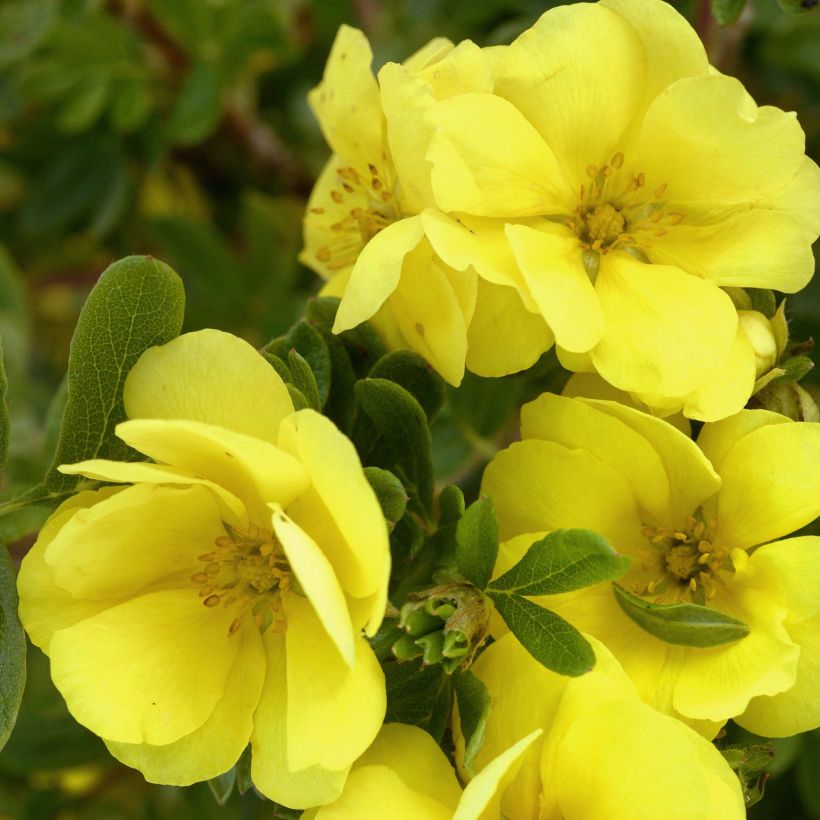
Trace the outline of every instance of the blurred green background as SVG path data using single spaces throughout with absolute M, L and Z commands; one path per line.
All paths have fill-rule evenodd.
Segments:
M 184 279 L 188 296 L 186 329 L 216 325 L 259 344 L 284 331 L 300 314 L 305 300 L 319 288 L 315 277 L 298 263 L 303 205 L 328 152 L 306 103 L 306 92 L 319 81 L 336 28 L 344 22 L 363 28 L 373 44 L 376 65 L 405 58 L 432 37 L 471 38 L 481 45 L 508 42 L 552 4 L 530 0 L 20 0 L 0 3 L 0 326 L 10 384 L 12 446 L 4 496 L 40 479 L 53 445 L 56 405 L 73 329 L 83 299 L 102 270 L 114 259 L 133 253 L 151 253 L 175 266 Z M 49 681 L 46 659 L 32 651 L 27 691 L 18 725 L 0 757 L 0 818 L 271 818 L 272 808 L 249 792 L 218 806 L 207 784 L 185 789 L 148 785 L 139 775 L 113 762 L 101 743 L 72 721 Z M 732 26 L 720 27 L 709 13 L 709 3 L 675 3 L 705 38 L 714 65 L 741 78 L 758 102 L 798 111 L 812 157 L 820 155 L 820 19 L 814 14 L 788 14 L 773 0 L 755 0 Z M 434 430 L 438 474 L 463 480 L 474 474 L 481 441 L 494 437 L 528 387 L 521 376 L 493 383 L 469 378 Z M 755 818 L 820 818 L 820 733 L 779 742 L 765 799 L 750 812 Z M 820 335 L 820 278 L 790 302 L 794 338 Z M 18 559 L 30 544 L 43 513 L 32 511 L 0 522 L 0 535 Z M 741 0 L 718 4 L 739 11 Z M 804 381 L 818 383 L 816 370 Z

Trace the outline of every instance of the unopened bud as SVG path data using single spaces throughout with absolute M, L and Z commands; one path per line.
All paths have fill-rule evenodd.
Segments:
M 738 319 L 742 328 L 752 347 L 755 357 L 755 371 L 758 378 L 772 369 L 777 362 L 778 352 L 777 340 L 770 320 L 760 312 L 749 310 L 738 310 Z

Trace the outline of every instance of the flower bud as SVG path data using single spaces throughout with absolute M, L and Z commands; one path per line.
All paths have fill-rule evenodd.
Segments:
M 770 320 L 761 313 L 753 310 L 738 310 L 738 316 L 739 322 L 753 349 L 755 357 L 755 365 L 756 377 L 759 377 L 770 370 L 776 363 L 778 355 L 777 341 Z

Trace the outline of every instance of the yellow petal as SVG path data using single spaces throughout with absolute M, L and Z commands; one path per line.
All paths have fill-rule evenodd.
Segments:
M 453 811 L 461 797 L 462 791 L 454 772 L 441 749 L 429 734 L 416 726 L 398 723 L 387 723 L 382 728 L 373 743 L 356 763 L 356 768 L 383 765 L 394 771 L 405 785 L 416 792 L 426 793 Z
M 17 579 L 20 618 L 32 642 L 48 654 L 50 640 L 55 631 L 65 628 L 94 615 L 120 602 L 119 600 L 79 600 L 56 584 L 52 570 L 45 561 L 45 553 L 51 543 L 78 511 L 88 508 L 122 491 L 120 487 L 106 487 L 96 491 L 83 491 L 71 497 L 61 504 L 43 525 L 35 543 L 23 559 Z
M 554 345 L 554 336 L 541 316 L 526 309 L 518 292 L 515 288 L 494 284 L 479 277 L 477 288 L 476 306 L 468 329 L 466 365 L 470 371 L 482 376 L 495 377 L 525 370 L 535 363 L 541 355 Z
M 554 334 L 557 343 L 570 352 L 586 352 L 596 345 L 604 333 L 604 319 L 598 297 L 583 266 L 581 249 L 576 236 L 565 227 L 545 225 L 541 231 L 519 225 L 508 225 L 506 231 L 511 247 L 535 302 Z
M 236 613 L 231 607 L 204 607 L 194 588 L 153 592 L 125 602 L 54 633 L 49 648 L 52 677 L 74 717 L 98 735 L 112 741 L 161 745 L 173 742 L 201 727 L 225 693 L 226 682 L 238 652 L 239 640 L 228 632 Z
M 355 664 L 349 669 L 336 654 L 319 620 L 306 600 L 293 593 L 283 601 L 288 621 L 286 635 L 287 659 L 287 758 L 289 767 L 296 771 L 314 766 L 336 771 L 346 768 L 371 744 L 381 726 L 386 707 L 384 676 L 369 644 L 362 638 L 355 639 Z
M 741 714 L 746 708 L 751 698 L 761 695 L 774 695 L 789 689 L 794 683 L 800 648 L 792 643 L 783 625 L 786 613 L 778 578 L 766 567 L 752 565 L 740 549 L 731 553 L 735 571 L 724 585 L 719 585 L 710 606 L 746 623 L 750 630 L 747 636 L 733 643 L 711 648 L 690 650 L 678 677 L 673 700 L 675 708 L 683 714 L 695 718 L 718 721 Z
M 667 526 L 681 526 L 700 505 L 720 490 L 721 482 L 712 466 L 692 440 L 663 420 L 613 402 L 593 400 L 587 402 L 602 412 L 615 417 L 646 439 L 660 456 L 669 479 L 671 519 L 665 522 Z
M 454 46 L 451 40 L 445 37 L 435 37 L 403 61 L 402 65 L 411 71 L 416 72 L 420 72 L 443 59 L 449 53 L 453 50 Z
M 621 815 L 624 806 L 629 806 L 629 816 L 635 820 L 690 820 L 695 817 L 743 820 L 745 810 L 738 780 L 731 785 L 732 772 L 717 750 L 682 724 L 636 701 L 620 699 L 589 704 L 578 712 L 562 741 L 556 756 L 552 782 L 545 783 L 545 790 L 554 789 L 562 816 L 604 820 Z
M 641 523 L 635 498 L 627 479 L 589 451 L 577 449 L 572 450 L 552 442 L 529 440 L 514 444 L 497 455 L 485 470 L 481 493 L 492 497 L 499 520 L 502 540 L 521 533 L 567 528 L 587 528 L 602 534 L 617 550 L 626 550 L 644 540 L 641 534 Z
M 288 562 L 322 626 L 347 665 L 351 668 L 355 661 L 354 634 L 345 597 L 330 563 L 312 538 L 287 517 L 278 505 L 271 504 L 274 531 L 282 547 Z
M 582 401 L 546 393 L 523 407 L 521 414 L 521 434 L 523 439 L 540 439 L 557 443 L 568 449 L 582 449 L 587 450 L 606 463 L 625 478 L 642 509 L 648 511 L 654 520 L 665 521 L 670 519 L 670 483 L 660 457 L 650 442 L 637 431 L 595 406 Z
M 724 460 L 734 446 L 748 434 L 759 428 L 767 425 L 792 423 L 789 418 L 778 413 L 760 409 L 754 410 L 745 410 L 720 421 L 704 425 L 697 439 L 697 444 L 711 462 L 715 470 L 720 471 Z
M 264 683 L 255 715 L 252 738 L 251 777 L 256 788 L 269 799 L 288 807 L 299 809 L 331 803 L 342 793 L 349 767 L 336 771 L 325 770 L 318 765 L 295 771 L 288 766 L 288 748 L 289 742 L 287 713 L 289 694 L 287 686 L 285 636 L 268 629 L 263 636 L 267 658 L 267 669 Z
M 814 270 L 814 260 L 811 250 L 811 240 L 802 224 L 787 213 L 760 208 L 735 213 L 713 224 L 700 225 L 684 223 L 671 228 L 660 237 L 653 237 L 647 252 L 653 262 L 675 266 L 697 276 L 710 280 L 720 286 L 771 288 L 790 293 L 800 290 L 809 282 Z
M 569 174 L 573 192 L 586 178 L 585 167 L 607 162 L 618 149 L 622 136 L 642 100 L 645 58 L 640 38 L 624 18 L 601 5 L 560 6 L 547 11 L 534 25 L 515 40 L 501 60 L 496 79 L 496 93 L 510 100 L 543 137 Z M 481 136 L 483 127 L 479 125 L 476 136 Z
M 434 105 L 435 99 L 430 85 L 407 68 L 395 63 L 388 63 L 378 73 L 382 104 L 387 124 L 387 136 L 391 154 L 401 186 L 401 191 L 407 213 L 416 213 L 434 204 L 430 178 L 430 165 L 425 158 L 433 130 L 425 121 L 425 114 Z
M 304 468 L 292 456 L 264 440 L 243 435 L 224 428 L 193 421 L 172 421 L 140 419 L 118 424 L 116 434 L 131 446 L 159 462 L 190 471 L 221 485 L 244 502 L 255 521 L 264 522 L 269 518 L 266 503 L 276 501 L 286 505 L 309 485 Z
M 752 431 L 739 440 L 724 459 L 720 469 L 723 486 L 718 502 L 719 526 L 715 543 L 731 547 L 750 547 L 791 533 L 820 516 L 820 471 L 816 468 L 820 462 L 820 424 L 800 423 L 766 425 Z
M 349 776 L 341 797 L 331 805 L 320 808 L 315 815 L 316 820 L 382 820 L 386 817 L 395 820 L 453 820 L 453 809 L 423 791 L 410 789 L 396 772 L 384 765 L 367 765 L 356 768 Z
M 377 82 L 371 71 L 372 51 L 365 35 L 359 30 L 342 24 L 334 41 L 321 83 L 308 94 L 308 101 L 320 124 L 323 133 L 332 150 L 349 161 L 365 165 L 381 157 L 384 143 L 381 109 Z
M 807 231 L 809 240 L 813 240 L 820 231 L 820 168 L 811 158 L 805 156 L 794 178 L 781 191 L 776 194 L 771 203 L 772 207 L 784 211 L 801 223 Z
M 633 395 L 613 387 L 595 373 L 574 373 L 567 382 L 562 391 L 562 396 L 609 400 L 647 412 L 652 412 L 652 409 Z M 658 413 L 664 420 L 689 437 L 691 433 L 691 425 L 688 419 L 678 412 L 668 415 Z
M 211 492 L 200 486 L 181 488 L 143 484 L 129 487 L 90 508 L 78 510 L 53 538 L 45 550 L 44 560 L 53 572 L 55 582 L 77 598 L 105 600 L 134 596 L 149 589 L 174 588 L 187 590 L 195 597 L 195 588 L 189 577 L 201 567 L 196 557 L 212 548 L 216 539 L 225 534 L 219 508 Z
M 516 743 L 485 766 L 468 784 L 453 816 L 453 820 L 495 820 L 500 816 L 502 796 L 505 790 L 516 777 L 521 768 L 525 756 L 532 745 L 542 734 L 542 729 L 537 729 Z
M 423 235 L 423 229 L 420 217 L 414 216 L 394 222 L 375 235 L 362 250 L 357 259 L 336 316 L 333 332 L 338 333 L 352 328 L 373 316 L 396 288 L 399 283 L 405 258 L 419 243 Z
M 192 420 L 224 427 L 235 432 L 276 443 L 280 421 L 294 409 L 286 387 L 278 375 L 259 353 L 246 342 L 230 334 L 215 330 L 205 329 L 197 332 L 185 334 L 164 345 L 148 349 L 129 372 L 124 389 L 124 401 L 127 414 L 132 419 Z M 249 390 L 253 396 L 253 401 L 248 400 Z
M 80 475 L 100 481 L 117 483 L 177 485 L 198 485 L 206 488 L 215 496 L 221 507 L 225 520 L 236 526 L 247 526 L 247 512 L 242 502 L 234 495 L 223 487 L 204 478 L 196 476 L 190 471 L 165 465 L 159 465 L 147 462 L 121 462 L 102 459 L 93 459 L 74 464 L 58 466 L 58 470 L 65 475 Z
M 719 74 L 681 79 L 658 96 L 647 111 L 637 144 L 638 163 L 646 177 L 648 191 L 667 183 L 666 196 L 671 203 L 702 203 L 707 210 L 722 204 L 765 203 L 782 184 L 782 180 L 793 178 L 801 164 L 804 151 L 804 136 L 794 114 L 766 106 L 759 109 L 738 80 Z
M 479 216 L 518 217 L 539 215 L 574 206 L 572 193 L 563 180 L 557 159 L 545 142 L 515 107 L 505 100 L 489 94 L 468 93 L 438 102 L 427 116 L 435 131 L 426 158 L 433 163 L 432 184 L 437 204 L 443 211 L 460 211 Z
M 817 682 L 820 677 L 820 615 L 796 624 L 788 624 L 787 629 L 790 638 L 800 649 L 795 681 L 790 688 L 773 696 L 761 696 L 752 698 L 743 714 L 735 718 L 735 722 L 747 730 L 766 737 L 787 737 L 816 729 L 820 721 L 820 700 L 817 696 Z
M 491 62 L 485 49 L 480 48 L 469 39 L 461 42 L 436 61 L 430 62 L 422 68 L 418 69 L 419 74 L 430 86 L 437 100 L 473 91 L 491 93 L 493 89 L 493 77 L 491 67 Z
M 683 410 L 688 417 L 708 421 L 720 420 L 741 411 L 751 395 L 754 388 L 756 372 L 754 351 L 743 328 L 739 322 L 728 356 L 720 366 L 709 373 L 702 383 L 691 393 L 685 399 Z
M 390 557 L 387 530 L 382 512 L 374 493 L 363 473 L 361 463 L 353 445 L 329 420 L 317 413 L 305 410 L 295 414 L 283 425 L 281 441 L 283 448 L 297 457 L 310 476 L 311 489 L 287 508 L 288 514 L 320 547 L 329 560 L 345 592 L 357 598 L 373 597 L 367 625 L 368 634 L 374 635 L 384 615 L 387 581 L 390 570 Z
M 129 744 L 107 741 L 106 745 L 114 757 L 129 766 L 139 769 L 148 782 L 168 785 L 185 786 L 212 778 L 229 770 L 234 764 L 247 746 L 253 727 L 253 713 L 257 706 L 265 675 L 266 660 L 261 638 L 258 629 L 252 620 L 246 619 L 241 630 L 235 635 L 241 644 L 226 682 L 224 695 L 205 722 L 193 732 L 172 743 L 161 746 L 145 744 Z
M 640 39 L 645 55 L 645 86 L 644 95 L 647 104 L 671 83 L 683 77 L 705 75 L 709 69 L 707 56 L 702 42 L 686 19 L 671 5 L 650 0 L 601 0 L 601 5 L 615 12 L 626 20 Z
M 390 300 L 390 305 L 407 346 L 421 355 L 451 384 L 457 386 L 463 378 L 467 345 L 467 326 L 470 316 L 466 316 L 458 297 L 458 292 L 471 291 L 473 295 L 471 301 L 474 306 L 476 277 L 472 271 L 461 272 L 450 270 L 434 255 L 428 242 L 424 241 L 406 257 L 401 279 Z
M 692 390 L 717 361 L 723 361 L 728 355 L 737 327 L 736 311 L 729 297 L 713 284 L 689 275 L 676 268 L 642 263 L 624 253 L 614 252 L 602 257 L 596 287 L 606 325 L 606 334 L 590 354 L 599 373 L 616 387 L 633 392 L 680 396 Z

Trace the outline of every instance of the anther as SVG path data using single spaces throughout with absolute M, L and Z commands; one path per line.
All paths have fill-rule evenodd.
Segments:
M 623 165 L 624 161 L 624 155 L 622 152 L 618 152 L 612 157 L 611 162 L 612 166 L 616 169 L 620 169 Z
M 664 183 L 657 188 L 656 188 L 653 194 L 655 198 L 660 198 L 665 192 L 667 188 L 667 183 Z
M 333 190 L 330 194 L 334 202 L 339 203 L 343 202 L 343 195 L 339 191 Z
M 206 598 L 203 602 L 205 606 L 210 608 L 214 607 L 218 605 L 220 600 L 220 596 L 216 595 L 211 595 Z
M 197 583 L 204 583 L 208 581 L 209 577 L 207 573 L 203 572 L 198 572 L 191 576 L 191 580 Z

